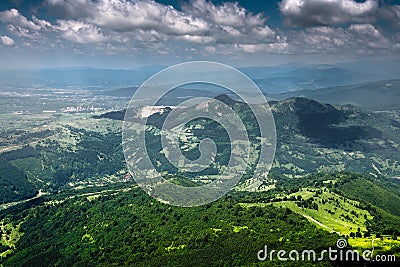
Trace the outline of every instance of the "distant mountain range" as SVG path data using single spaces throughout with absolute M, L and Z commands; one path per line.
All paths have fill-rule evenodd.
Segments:
M 291 91 L 316 89 L 334 86 L 338 86 L 354 84 L 370 81 L 374 81 L 384 79 L 388 79 L 389 77 L 396 78 L 391 75 L 378 74 L 365 70 L 355 70 L 345 65 L 337 66 L 338 65 L 319 64 L 315 65 L 311 64 L 293 63 L 281 65 L 270 67 L 256 67 L 242 68 L 241 70 L 251 78 L 252 78 L 264 93 L 269 94 L 286 92 Z
M 381 110 L 400 109 L 400 80 L 385 80 L 381 81 L 377 81 L 359 84 L 343 86 L 339 86 L 320 89 L 295 91 L 278 94 L 270 94 L 269 96 L 273 99 L 281 100 L 293 97 L 303 97 L 316 100 L 321 102 L 338 105 L 342 105 L 349 104 L 367 109 L 376 110 Z
M 315 100 L 324 103 L 328 103 L 334 105 L 345 105 L 349 104 L 365 110 L 396 110 L 400 109 L 400 79 L 393 79 L 391 80 L 382 80 L 357 84 L 341 86 L 337 86 L 318 89 L 307 89 L 274 94 L 270 94 L 264 93 L 269 100 L 283 100 L 295 97 L 301 97 Z M 208 90 L 204 85 L 198 84 L 172 90 L 160 100 L 159 105 L 176 105 L 185 100 L 195 97 L 215 97 L 222 93 L 226 93 L 234 97 L 226 91 L 216 88 L 213 90 Z M 131 98 L 138 87 L 127 87 L 111 90 L 104 90 L 96 92 L 96 94 L 119 97 Z
M 37 69 L 39 70 L 6 70 L 0 71 L 0 85 L 4 87 L 29 88 L 78 88 L 76 89 L 82 88 L 96 90 L 113 89 L 122 87 L 137 86 L 139 85 L 152 75 L 162 69 L 164 67 L 157 66 L 150 68 L 144 68 L 131 70 L 117 69 L 100 69 L 87 67 L 71 68 Z
M 297 63 L 297 62 L 274 66 L 259 66 L 238 68 L 251 78 L 261 89 L 266 94 L 274 94 L 292 91 L 314 89 L 363 83 L 381 80 L 397 79 L 400 72 L 400 63 L 388 61 L 378 63 L 374 62 L 364 61 L 362 62 L 356 62 L 336 64 L 313 64 Z M 0 87 L 23 88 L 47 88 L 51 87 L 62 88 L 83 88 L 101 91 L 102 90 L 111 90 L 129 87 L 137 87 L 152 75 L 165 68 L 165 66 L 151 66 L 131 70 L 115 69 L 100 69 L 88 67 L 43 69 L 33 70 L 4 70 L 0 71 Z M 211 91 L 215 89 L 204 86 L 195 89 Z M 379 65 L 378 69 L 375 67 Z

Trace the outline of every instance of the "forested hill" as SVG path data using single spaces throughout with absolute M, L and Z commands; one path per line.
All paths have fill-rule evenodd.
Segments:
M 278 140 L 276 158 L 274 166 L 275 170 L 289 176 L 296 176 L 318 171 L 341 171 L 346 170 L 367 173 L 382 173 L 391 176 L 400 176 L 400 121 L 381 113 L 367 112 L 351 105 L 337 106 L 321 103 L 310 99 L 294 97 L 286 100 L 270 102 L 277 129 L 277 136 Z M 247 124 L 251 124 L 252 118 L 247 115 L 247 109 L 245 104 L 231 99 L 225 95 L 221 99 L 230 103 L 235 110 L 244 117 Z M 162 115 L 158 113 L 152 114 L 148 119 L 149 124 L 160 127 L 169 110 L 163 110 Z M 125 111 L 114 111 L 96 117 L 120 120 L 124 118 Z

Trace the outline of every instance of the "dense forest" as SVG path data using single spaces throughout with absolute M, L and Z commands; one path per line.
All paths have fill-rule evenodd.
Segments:
M 14 222 L 25 220 L 19 229 L 23 234 L 17 243 L 15 255 L 4 261 L 4 266 L 72 266 L 90 265 L 103 266 L 115 265 L 122 266 L 185 266 L 189 265 L 202 266 L 226 266 L 252 264 L 257 264 L 257 252 L 266 245 L 278 250 L 293 248 L 304 249 L 311 247 L 319 250 L 335 244 L 337 237 L 315 227 L 303 218 L 287 209 L 281 210 L 273 207 L 263 208 L 245 208 L 238 204 L 238 200 L 230 196 L 203 207 L 191 208 L 172 207 L 155 201 L 138 188 L 133 188 L 125 193 L 116 189 L 107 194 L 97 194 L 90 196 L 77 196 L 64 200 L 61 195 L 46 199 L 45 203 L 6 218 Z
M 261 263 L 257 258 L 257 252 L 266 245 L 272 249 L 300 250 L 312 248 L 318 252 L 330 246 L 335 248 L 338 235 L 318 228 L 304 217 L 288 208 L 275 206 L 290 200 L 284 197 L 298 192 L 304 188 L 314 188 L 317 198 L 309 200 L 298 197 L 292 200 L 304 210 L 316 208 L 313 205 L 322 191 L 331 190 L 354 200 L 359 200 L 359 209 L 351 212 L 356 214 L 364 209 L 374 215 L 373 220 L 367 220 L 367 235 L 399 235 L 398 202 L 394 202 L 388 207 L 391 196 L 398 200 L 399 185 L 383 177 L 377 178 L 348 173 L 320 174 L 286 183 L 282 181 L 276 189 L 266 192 L 247 193 L 235 191 L 215 202 L 201 207 L 186 208 L 170 206 L 159 202 L 150 197 L 135 185 L 122 184 L 100 188 L 88 188 L 43 196 L 39 200 L 25 204 L 19 210 L 16 206 L 12 213 L 1 213 L 2 224 L 13 226 L 15 231 L 20 234 L 9 257 L 2 259 L 4 266 L 111 266 L 189 266 L 299 266 L 296 262 L 267 261 Z M 365 193 L 363 186 L 373 182 L 381 184 Z M 335 266 L 335 262 L 326 261 L 318 262 L 319 266 Z M 400 246 L 391 248 L 390 253 L 400 253 Z M 316 262 L 306 261 L 303 266 L 317 266 Z M 336 180 L 336 184 L 330 184 L 326 187 L 324 181 Z M 387 198 L 378 198 L 383 194 L 392 194 Z M 10 249 L 3 244 L 2 250 Z M 255 206 L 250 203 L 260 203 Z

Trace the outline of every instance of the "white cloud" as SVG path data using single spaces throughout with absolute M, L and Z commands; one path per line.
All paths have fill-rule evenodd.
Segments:
M 61 33 L 61 36 L 67 40 L 77 43 L 83 44 L 103 42 L 106 39 L 99 28 L 92 25 L 80 21 L 64 20 L 58 20 L 55 29 Z
M 282 0 L 279 4 L 280 11 L 281 11 L 285 18 L 285 22 L 290 25 L 299 26 L 333 25 L 349 22 L 370 22 L 375 19 L 373 15 L 377 11 L 379 6 L 377 0 L 367 0 L 364 2 L 357 2 L 353 0 Z
M 252 14 L 242 7 L 237 3 L 227 2 L 220 5 L 215 5 L 211 2 L 203 0 L 196 0 L 183 6 L 183 11 L 207 22 L 211 33 L 217 41 L 224 43 L 239 43 L 243 42 L 253 44 L 261 41 L 266 42 L 274 42 L 275 36 L 275 31 L 270 28 L 266 25 L 267 18 L 261 14 Z
M 366 45 L 372 48 L 389 48 L 391 47 L 391 43 L 389 39 L 383 36 L 383 34 L 374 26 L 370 24 L 354 24 L 349 27 L 349 31 L 353 33 L 355 38 L 353 39 L 360 45 Z
M 324 52 L 330 52 L 335 51 L 344 50 L 349 48 L 350 35 L 344 29 L 340 28 L 333 27 L 327 26 L 318 26 L 314 27 L 309 27 L 304 30 L 296 32 L 292 32 L 288 37 L 288 41 L 292 46 L 293 51 L 296 53 L 303 53 L 308 54 Z
M 103 51 L 105 54 L 132 53 L 138 54 L 142 53 L 180 55 L 184 53 L 202 55 L 217 54 L 221 55 L 260 54 L 274 54 L 351 53 L 356 50 L 370 50 L 388 48 L 395 49 L 400 41 L 400 37 L 386 37 L 382 30 L 374 26 L 372 21 L 380 17 L 376 15 L 370 16 L 378 7 L 376 1 L 368 0 L 362 3 L 351 0 L 283 0 L 279 6 L 288 24 L 308 26 L 303 29 L 273 29 L 269 27 L 266 15 L 251 13 L 237 3 L 228 2 L 218 5 L 206 0 L 193 0 L 183 4 L 179 10 L 171 6 L 148 0 L 46 0 L 46 12 L 59 18 L 52 22 L 35 17 L 27 18 L 14 8 L 0 13 L 0 20 L 12 34 L 22 39 L 21 44 L 26 43 L 33 47 L 45 47 L 49 49 L 69 49 L 75 53 Z M 399 24 L 400 6 L 385 6 L 379 16 L 394 25 Z
M 34 40 L 39 43 L 44 43 L 48 38 L 47 34 L 52 34 L 59 35 L 65 39 L 75 43 L 83 44 L 101 42 L 105 40 L 105 38 L 99 28 L 83 21 L 65 20 L 58 20 L 54 25 L 48 21 L 40 19 L 35 16 L 30 20 L 25 17 L 17 9 L 12 9 L 0 12 L 0 21 L 1 21 L 7 24 L 7 29 L 14 34 L 20 37 Z M 30 45 L 32 47 L 32 42 L 23 42 Z
M 3 45 L 8 46 L 13 46 L 14 44 L 15 43 L 13 39 L 7 36 L 0 36 L 0 40 Z
M 128 35 L 140 31 L 153 32 L 153 38 L 165 37 L 163 38 L 182 40 L 195 43 L 208 43 L 213 42 L 228 43 L 247 42 L 254 43 L 260 40 L 267 41 L 274 41 L 275 32 L 266 25 L 266 18 L 260 14 L 254 15 L 236 3 L 224 3 L 220 5 L 215 5 L 211 2 L 203 0 L 195 0 L 183 6 L 181 11 L 171 6 L 161 4 L 151 0 L 126 1 L 122 0 L 101 0 L 97 1 L 83 0 L 76 1 L 68 0 L 48 0 L 46 5 L 55 12 L 62 12 L 72 20 L 79 14 L 82 20 L 89 24 L 102 29 L 105 35 L 115 36 L 127 35 L 134 38 L 134 34 Z
M 237 44 L 235 47 L 243 52 L 252 53 L 263 53 L 282 54 L 287 54 L 289 53 L 288 48 L 289 48 L 289 44 L 285 42 L 282 42 L 278 43 L 258 44 Z
M 200 33 L 205 30 L 207 30 L 207 26 L 205 22 L 182 13 L 169 6 L 162 5 L 153 1 L 142 1 L 130 2 L 119 0 L 112 1 L 100 0 L 94 7 L 91 14 L 86 17 L 86 21 L 106 29 L 117 32 L 131 32 L 139 29 L 146 30 L 156 29 L 159 33 L 182 35 Z
M 48 29 L 52 27 L 52 24 L 49 22 L 45 20 L 41 20 L 36 17 L 37 16 L 32 16 L 32 21 L 35 25 L 39 27 L 39 29 Z
M 382 36 L 381 34 L 373 25 L 369 24 L 352 24 L 349 28 L 349 30 L 361 35 L 365 35 L 370 36 L 377 38 L 381 38 Z
M 196 0 L 189 4 L 184 6 L 183 8 L 186 12 L 194 14 L 195 16 L 204 18 L 216 25 L 226 25 L 235 27 L 248 26 L 262 26 L 265 22 L 267 19 L 260 14 L 254 15 L 250 13 L 244 8 L 238 5 L 238 3 L 226 2 L 218 6 L 215 5 L 211 2 L 203 0 Z
M 52 28 L 52 26 L 50 22 L 43 20 L 41 20 L 34 16 L 32 16 L 32 20 L 29 20 L 24 16 L 16 9 L 12 9 L 0 12 L 0 21 L 7 24 L 7 29 L 16 35 L 21 37 L 35 39 L 40 35 L 42 31 L 48 30 Z
M 208 24 L 203 20 L 184 13 L 175 9 L 171 6 L 164 5 L 150 0 L 133 1 L 115 0 L 101 0 L 97 1 L 83 0 L 76 1 L 74 0 L 48 0 L 47 3 L 51 10 L 64 14 L 67 18 L 72 19 L 78 17 L 96 26 L 116 32 L 128 32 L 135 31 L 139 29 L 146 30 L 157 29 L 160 33 L 181 35 L 201 33 L 208 30 Z
M 208 36 L 204 36 L 186 35 L 182 35 L 184 36 L 180 36 L 179 39 L 182 40 L 194 43 L 200 43 L 204 44 L 213 42 L 216 40 L 212 37 Z
M 19 12 L 18 10 L 14 9 L 4 11 L 0 12 L 0 21 L 14 25 L 19 25 L 17 26 L 23 27 L 30 30 L 34 30 L 36 31 L 41 29 L 41 26 L 36 24 L 32 21 L 30 21 Z
M 381 33 L 376 27 L 371 24 L 353 24 L 346 28 L 327 26 L 321 26 L 309 27 L 301 31 L 293 31 L 288 37 L 290 43 L 294 52 L 299 53 L 319 53 L 323 52 L 330 53 L 342 53 L 346 54 L 361 50 L 365 51 L 369 49 L 386 49 L 391 48 L 392 45 L 390 40 Z

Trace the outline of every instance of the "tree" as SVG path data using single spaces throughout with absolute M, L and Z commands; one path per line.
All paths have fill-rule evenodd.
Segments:
M 392 235 L 392 239 L 395 240 L 397 240 L 397 234 L 394 232 Z

